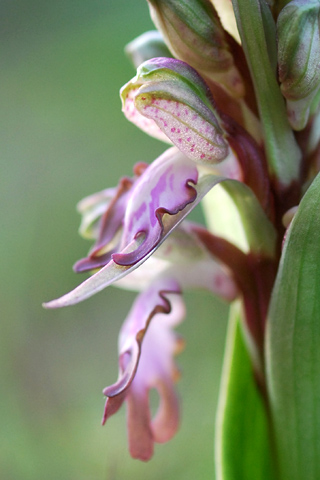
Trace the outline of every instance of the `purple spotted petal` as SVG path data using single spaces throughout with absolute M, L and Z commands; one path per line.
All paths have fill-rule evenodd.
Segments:
M 194 163 L 187 159 L 176 149 L 172 148 L 166 152 L 153 162 L 140 178 L 135 187 L 130 198 L 124 221 L 124 228 L 121 247 L 131 244 L 136 239 L 143 238 L 142 242 L 131 253 L 118 253 L 111 256 L 118 265 L 132 265 L 148 254 L 159 242 L 164 230 L 162 218 L 165 214 L 174 215 L 183 210 L 189 204 L 195 201 L 197 194 L 196 189 L 190 184 L 197 185 L 198 171 Z
M 170 58 L 154 58 L 144 63 L 138 68 L 136 76 L 121 89 L 121 95 L 123 106 L 123 110 L 128 119 L 148 133 L 160 138 L 158 130 L 155 125 L 187 156 L 198 163 L 211 165 L 221 161 L 228 155 L 229 147 L 219 121 L 219 117 L 207 85 L 197 72 L 185 62 Z M 143 122 L 141 115 L 148 119 L 147 123 Z
M 179 375 L 173 361 L 174 355 L 181 350 L 182 344 L 181 339 L 172 331 L 172 327 L 181 322 L 185 314 L 185 309 L 181 298 L 179 286 L 175 280 L 168 278 L 156 281 L 144 292 L 138 296 L 121 330 L 119 340 L 119 378 L 116 383 L 104 389 L 103 393 L 108 397 L 103 418 L 103 423 L 119 409 L 125 399 L 127 404 L 129 444 L 131 456 L 147 461 L 153 453 L 153 443 L 167 441 L 174 435 L 177 429 L 179 420 L 178 401 L 172 385 Z M 158 411 L 153 421 L 149 410 L 148 393 L 151 388 L 157 388 L 160 398 L 160 403 Z
M 206 116 L 200 113 L 182 100 L 184 100 L 182 93 L 178 97 L 179 89 L 175 85 L 173 92 L 176 94 L 171 96 L 162 92 L 163 85 L 160 82 L 140 88 L 135 97 L 135 104 L 139 112 L 147 118 L 153 120 L 171 141 L 175 145 L 187 156 L 198 163 L 211 165 L 222 161 L 228 155 L 228 145 L 222 134 L 221 128 L 217 128 L 217 122 L 211 111 L 203 105 L 201 110 L 206 110 Z M 189 93 L 189 103 L 193 100 L 197 103 L 199 103 L 198 97 Z M 213 117 L 208 120 L 206 117 Z

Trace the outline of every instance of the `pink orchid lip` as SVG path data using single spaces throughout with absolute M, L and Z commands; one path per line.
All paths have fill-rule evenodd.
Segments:
M 185 308 L 180 296 L 180 287 L 173 279 L 164 278 L 157 280 L 138 296 L 121 330 L 119 340 L 119 377 L 117 382 L 102 391 L 108 397 L 106 401 L 102 424 L 111 416 L 116 413 L 125 400 L 127 407 L 127 416 L 130 452 L 133 457 L 147 460 L 153 455 L 153 442 L 163 442 L 168 440 L 176 433 L 179 422 L 179 413 L 177 397 L 174 392 L 173 385 L 177 378 L 177 369 L 172 359 L 182 347 L 181 339 L 172 331 L 172 327 L 181 322 L 185 314 Z M 153 420 L 149 410 L 148 395 L 151 388 L 157 389 L 160 397 L 160 407 Z

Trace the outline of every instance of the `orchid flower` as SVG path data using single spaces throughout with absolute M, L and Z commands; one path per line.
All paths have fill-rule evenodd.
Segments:
M 87 256 L 74 265 L 75 272 L 90 272 L 91 276 L 72 291 L 46 304 L 46 308 L 58 308 L 79 303 L 110 285 L 137 291 L 137 297 L 119 333 L 119 373 L 117 381 L 102 391 L 106 397 L 103 424 L 126 403 L 129 449 L 134 458 L 150 460 L 155 442 L 166 442 L 176 433 L 179 423 L 179 402 L 173 386 L 180 374 L 174 360 L 185 344 L 174 329 L 186 315 L 182 294 L 188 288 L 203 288 L 232 304 L 216 431 L 216 473 L 220 480 L 316 479 L 320 477 L 320 409 L 317 402 L 320 392 L 319 332 L 318 323 L 320 290 L 318 276 L 320 266 L 319 229 L 319 106 L 320 92 L 319 69 L 319 1 L 240 0 L 226 1 L 192 0 L 181 2 L 170 0 L 148 0 L 151 15 L 160 32 L 148 32 L 126 48 L 138 72 L 120 91 L 123 112 L 127 119 L 149 135 L 170 145 L 153 163 L 136 163 L 131 177 L 122 177 L 117 187 L 109 188 L 85 198 L 77 205 L 82 217 L 80 235 L 94 242 Z M 186 216 L 201 203 L 208 227 L 189 222 Z M 149 407 L 149 392 L 156 388 L 160 398 L 159 409 L 153 419 Z M 312 454 L 307 448 L 312 439 Z

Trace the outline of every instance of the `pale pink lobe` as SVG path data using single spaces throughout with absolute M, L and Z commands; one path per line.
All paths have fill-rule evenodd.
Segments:
M 144 461 L 148 461 L 152 457 L 154 449 L 154 440 L 151 428 L 151 420 L 150 415 L 148 393 L 146 390 L 135 395 L 129 393 L 126 398 L 127 416 L 127 426 L 129 450 L 131 457 L 137 459 Z

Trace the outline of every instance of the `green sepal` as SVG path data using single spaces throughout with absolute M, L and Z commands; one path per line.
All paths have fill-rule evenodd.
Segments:
M 251 252 L 258 255 L 263 255 L 271 258 L 275 256 L 276 232 L 274 227 L 266 215 L 253 192 L 249 187 L 242 183 L 234 180 L 226 179 L 209 192 L 204 198 L 202 203 L 209 230 L 213 233 L 226 239 L 233 243 L 246 253 Z
M 320 217 L 319 213 L 320 197 L 320 175 L 318 175 L 303 198 L 286 236 L 280 265 L 271 301 L 267 323 L 266 353 L 267 381 L 280 475 L 279 480 L 318 480 L 320 476 Z
M 220 395 L 216 426 L 215 459 L 217 480 L 273 480 L 272 463 L 267 416 L 264 402 L 256 384 L 250 359 L 244 340 L 241 324 L 241 305 L 239 301 L 231 306 L 226 349 Z

